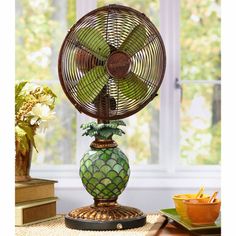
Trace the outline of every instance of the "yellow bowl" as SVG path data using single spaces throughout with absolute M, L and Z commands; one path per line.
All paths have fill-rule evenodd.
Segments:
M 187 200 L 184 200 L 183 203 L 186 207 L 187 216 L 190 221 L 192 225 L 210 225 L 214 224 L 219 215 L 220 211 L 221 201 L 217 199 L 214 203 L 208 203 L 206 199 L 191 199 Z
M 179 215 L 180 215 L 181 219 L 186 220 L 188 220 L 186 205 L 182 202 L 185 200 L 192 199 L 196 199 L 196 194 L 176 194 L 178 195 L 174 195 L 173 198 L 175 205 L 176 210 Z M 209 195 L 205 194 L 204 193 L 201 199 L 209 199 L 210 197 Z

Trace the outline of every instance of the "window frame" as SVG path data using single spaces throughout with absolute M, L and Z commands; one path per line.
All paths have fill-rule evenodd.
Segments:
M 153 164 L 138 166 L 139 165 L 131 166 L 131 173 L 130 182 L 128 186 L 132 188 L 161 187 L 165 188 L 172 187 L 198 187 L 206 182 L 206 187 L 220 187 L 220 165 L 181 166 L 179 162 L 180 154 L 180 126 L 181 84 L 189 82 L 180 80 L 180 0 L 160 0 L 160 32 L 165 43 L 167 62 L 165 76 L 161 87 L 160 100 L 160 146 L 160 155 L 159 164 Z M 55 165 L 32 166 L 32 175 L 44 178 L 57 178 L 59 181 L 58 188 L 81 188 L 82 184 L 79 177 L 79 165 L 81 154 L 87 150 L 88 137 L 81 138 L 81 133 L 80 124 L 91 119 L 84 115 L 77 112 L 77 131 L 76 164 L 55 166 Z M 97 2 L 96 0 L 83 1 L 77 0 L 76 5 L 77 19 L 81 18 L 86 13 L 96 8 Z M 210 83 L 208 81 L 194 81 L 194 83 Z M 219 81 L 211 82 L 212 83 L 219 83 Z

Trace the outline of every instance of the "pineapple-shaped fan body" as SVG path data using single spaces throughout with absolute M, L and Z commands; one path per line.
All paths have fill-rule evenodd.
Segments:
M 104 199 L 117 198 L 122 192 L 125 188 L 129 178 L 130 172 L 128 159 L 124 153 L 117 147 L 113 147 L 115 148 L 99 149 L 93 148 L 85 153 L 80 163 L 80 175 L 82 182 L 86 189 L 94 198 L 99 199 Z
M 125 126 L 124 122 L 120 120 L 117 121 L 112 121 L 108 124 L 98 124 L 95 122 L 90 122 L 81 126 L 85 131 L 83 135 L 91 136 L 91 137 L 95 136 L 95 141 L 93 141 L 91 145 L 91 149 L 86 152 L 81 160 L 80 165 L 80 176 L 83 184 L 87 191 L 96 199 L 116 199 L 121 193 L 125 188 L 129 178 L 130 172 L 128 159 L 124 153 L 118 148 L 114 140 L 111 139 L 114 134 L 119 135 L 125 134 L 123 130 L 118 127 L 121 126 Z

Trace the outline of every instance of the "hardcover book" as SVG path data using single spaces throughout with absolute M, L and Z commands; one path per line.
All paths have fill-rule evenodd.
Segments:
M 30 201 L 43 199 L 48 198 L 55 197 L 54 188 L 54 184 L 58 182 L 53 180 L 39 179 L 32 179 L 32 180 L 25 182 L 19 183 L 15 183 L 15 201 L 16 205 L 18 203 Z
M 45 219 L 49 219 L 56 216 L 56 202 L 57 198 L 53 196 L 53 198 L 44 199 L 44 200 L 33 201 L 21 203 L 15 205 L 15 225 L 17 226 L 21 226 L 30 223 L 41 221 Z

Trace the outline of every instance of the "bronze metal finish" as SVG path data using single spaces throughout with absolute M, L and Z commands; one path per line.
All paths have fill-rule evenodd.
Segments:
M 78 218 L 83 219 L 91 220 L 108 221 L 118 220 L 129 219 L 143 215 L 143 212 L 138 209 L 126 206 L 122 206 L 117 203 L 115 199 L 111 199 L 107 200 L 95 200 L 95 203 L 92 205 L 80 208 L 75 209 L 68 213 L 68 216 L 78 219 Z
M 110 75 L 111 76 L 117 79 L 121 79 L 125 77 L 130 71 L 131 65 L 131 59 L 129 55 L 123 52 L 119 51 L 116 51 L 110 55 L 106 63 L 106 67 L 108 72 Z
M 118 230 L 130 228 L 139 227 L 143 226 L 146 222 L 146 216 L 143 212 L 138 209 L 126 206 L 122 206 L 117 203 L 116 199 L 108 199 L 110 200 L 102 199 L 95 199 L 94 204 L 89 206 L 84 207 L 73 210 L 65 217 L 66 226 L 70 228 L 94 230 L 103 230 L 120 229 Z
M 100 139 L 96 138 L 90 145 L 91 148 L 101 149 L 106 148 L 114 148 L 118 146 L 116 142 L 114 140 L 110 139 L 104 140 L 105 139 Z

